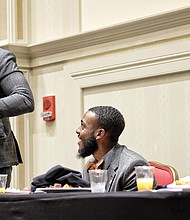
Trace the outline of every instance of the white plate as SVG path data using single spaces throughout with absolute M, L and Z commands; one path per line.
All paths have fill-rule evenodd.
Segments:
M 37 187 L 36 192 L 43 191 L 49 193 L 58 193 L 73 192 L 91 192 L 91 188 L 73 188 L 75 187 L 71 188 L 51 188 L 48 187 L 44 188 L 38 188 Z
M 174 183 L 167 185 L 167 188 L 170 189 L 190 189 L 190 185 L 177 185 Z
M 12 194 L 28 194 L 31 192 L 29 191 L 25 191 L 13 189 L 7 188 L 5 191 L 5 193 Z

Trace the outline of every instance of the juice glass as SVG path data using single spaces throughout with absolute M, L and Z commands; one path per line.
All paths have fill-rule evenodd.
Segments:
M 154 170 L 155 168 L 151 166 L 137 166 L 136 168 L 135 166 L 136 178 L 138 191 L 147 190 L 151 190 L 153 189 L 154 175 Z

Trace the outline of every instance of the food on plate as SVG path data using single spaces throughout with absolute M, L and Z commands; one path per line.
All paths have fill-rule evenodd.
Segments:
M 177 185 L 190 185 L 190 180 L 184 179 L 178 179 L 180 180 L 176 180 L 173 182 Z
M 31 191 L 31 187 L 29 186 L 27 186 L 23 188 L 22 191 Z
M 66 184 L 62 187 L 65 188 L 72 188 L 72 186 L 67 184 Z
M 62 184 L 58 183 L 56 183 L 52 186 L 51 184 L 50 188 L 72 188 L 72 186 L 68 184 L 66 184 L 62 186 Z
M 56 182 L 53 186 L 53 188 L 61 188 L 63 186 L 61 184 L 57 183 Z
M 177 180 L 175 181 L 174 181 L 176 185 L 190 185 L 190 182 L 188 182 L 181 180 Z

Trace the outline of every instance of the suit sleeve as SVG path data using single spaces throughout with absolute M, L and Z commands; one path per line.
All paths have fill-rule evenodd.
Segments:
M 16 59 L 14 55 L 10 52 L 5 52 L 7 53 L 4 53 L 0 60 L 0 114 L 0 118 L 1 118 L 20 115 L 28 112 L 32 112 L 34 109 L 34 100 L 32 92 L 26 79 L 23 74 L 19 69 L 16 63 Z

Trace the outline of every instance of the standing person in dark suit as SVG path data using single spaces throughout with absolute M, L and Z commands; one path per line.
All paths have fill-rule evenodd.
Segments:
M 78 156 L 84 158 L 93 154 L 93 158 L 89 159 L 84 168 L 83 173 L 83 179 L 89 182 L 89 175 L 88 170 L 93 169 L 104 169 L 108 170 L 108 180 L 106 186 L 106 191 L 126 191 L 137 190 L 136 177 L 134 166 L 149 165 L 147 161 L 142 156 L 135 152 L 129 149 L 125 145 L 121 145 L 118 143 L 119 137 L 123 131 L 125 126 L 124 116 L 116 109 L 110 106 L 96 106 L 89 109 L 84 115 L 81 121 L 81 126 L 75 131 L 78 135 L 79 140 L 78 144 L 79 146 L 78 152 Z
M 9 187 L 11 180 L 12 166 L 17 165 L 22 162 L 22 160 L 18 144 L 11 129 L 9 117 L 13 116 L 17 116 L 26 113 L 34 111 L 34 100 L 32 92 L 30 88 L 26 79 L 23 74 L 19 69 L 16 63 L 16 59 L 15 55 L 11 52 L 0 48 L 0 174 L 8 174 L 7 183 L 7 187 Z

